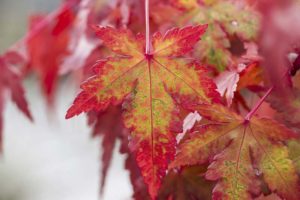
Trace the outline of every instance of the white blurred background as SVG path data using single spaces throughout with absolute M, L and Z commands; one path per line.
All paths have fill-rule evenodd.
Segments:
M 129 180 L 129 173 L 123 169 L 124 163 L 124 158 L 115 150 L 114 157 L 111 168 L 108 174 L 105 192 L 103 197 L 99 197 L 99 173 L 101 165 L 99 160 L 101 151 L 99 143 L 99 139 L 92 139 L 90 136 L 90 131 L 86 124 L 86 120 L 83 115 L 66 121 L 64 117 L 66 111 L 76 94 L 77 85 L 68 80 L 62 81 L 57 93 L 56 108 L 50 116 L 35 77 L 31 77 L 25 81 L 26 96 L 29 103 L 29 106 L 34 118 L 34 123 L 29 122 L 25 116 L 17 109 L 15 105 L 8 100 L 6 104 L 4 115 L 4 153 L 0 157 L 0 200 L 95 200 L 99 199 L 104 200 L 125 200 L 130 199 L 132 190 Z M 59 5 L 59 0 L 0 0 L 0 51 L 1 53 L 25 33 L 27 25 L 27 19 L 29 15 L 35 12 L 46 12 L 54 9 Z

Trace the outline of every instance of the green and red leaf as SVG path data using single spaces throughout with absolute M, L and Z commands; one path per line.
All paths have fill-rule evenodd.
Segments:
M 176 134 L 175 129 L 179 130 L 178 123 L 180 119 L 176 114 L 180 109 L 177 102 L 186 103 L 211 103 L 214 101 L 219 101 L 219 95 L 215 90 L 216 88 L 214 84 L 205 74 L 205 69 L 198 64 L 182 56 L 192 50 L 193 45 L 198 41 L 205 30 L 207 25 L 199 26 L 186 27 L 182 29 L 175 28 L 170 30 L 164 35 L 157 33 L 152 37 L 153 54 L 149 55 L 145 55 L 144 51 L 145 47 L 145 41 L 144 36 L 140 35 L 134 36 L 129 30 L 123 29 L 119 30 L 109 27 L 97 27 L 96 32 L 99 37 L 109 49 L 118 55 L 105 59 L 96 64 L 95 71 L 95 75 L 81 85 L 82 90 L 67 113 L 66 117 L 69 118 L 82 112 L 87 112 L 92 110 L 103 111 L 109 107 L 123 104 L 124 109 L 123 116 L 124 125 L 130 130 L 132 138 L 131 143 L 135 150 L 137 162 L 145 181 L 148 185 L 148 189 L 153 200 L 156 196 L 162 179 L 165 175 L 168 167 L 168 163 L 173 160 L 175 154 Z
M 215 105 L 198 106 L 198 112 L 212 122 L 203 133 L 195 133 L 191 135 L 191 138 L 182 143 L 175 160 L 170 166 L 172 168 L 188 165 L 201 164 L 211 162 L 205 177 L 210 180 L 219 180 L 213 191 L 213 199 L 250 199 L 254 196 L 258 195 L 260 191 L 260 182 L 258 176 L 262 174 L 264 180 L 271 191 L 286 199 L 299 199 L 298 177 L 294 166 L 289 157 L 287 147 L 284 142 L 289 139 L 296 138 L 296 134 L 282 125 L 270 119 L 254 117 L 249 121 L 220 105 L 214 104 Z M 201 131 L 201 126 L 198 126 L 198 130 Z
M 259 21 L 258 15 L 253 8 L 252 8 L 243 0 L 239 1 L 221 0 L 204 0 L 200 1 L 196 0 L 171 0 L 175 7 L 182 11 L 181 16 L 176 22 L 179 26 L 190 24 L 206 23 L 209 25 L 206 33 L 197 48 L 195 55 L 207 64 L 215 67 L 218 71 L 222 71 L 228 67 L 234 64 L 235 57 L 230 50 L 233 42 L 232 39 L 236 36 L 243 41 L 251 41 L 255 40 L 258 31 Z

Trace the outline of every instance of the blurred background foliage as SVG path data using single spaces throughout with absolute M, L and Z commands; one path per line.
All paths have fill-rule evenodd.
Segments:
M 0 52 L 2 52 L 24 35 L 27 29 L 28 23 L 28 17 L 34 13 L 46 13 L 58 7 L 60 0 L 0 0 Z

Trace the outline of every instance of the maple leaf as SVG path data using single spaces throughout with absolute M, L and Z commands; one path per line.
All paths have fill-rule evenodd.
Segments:
M 95 35 L 93 30 L 90 26 L 90 24 L 109 25 L 115 27 L 126 27 L 128 23 L 130 12 L 129 5 L 129 1 L 118 0 L 112 4 L 108 4 L 103 1 L 99 1 L 85 0 L 80 2 L 77 14 L 73 24 L 71 32 L 72 32 L 70 40 L 68 47 L 70 54 L 66 57 L 64 61 L 60 67 L 60 73 L 65 74 L 85 67 L 85 63 L 92 55 L 98 49 L 103 48 L 102 42 L 98 40 Z
M 71 31 L 72 33 L 70 36 L 70 41 L 68 45 L 68 50 L 70 53 L 64 60 L 59 69 L 60 74 L 66 74 L 77 69 L 81 68 L 84 64 L 85 61 L 91 53 L 100 43 L 93 41 L 94 38 L 88 36 L 90 35 L 88 27 L 88 18 L 90 17 L 91 9 L 91 1 L 87 0 L 88 1 L 81 1 L 79 5 L 79 10 L 74 20 L 74 24 Z
M 237 84 L 236 92 L 235 92 L 233 101 L 233 105 L 232 107 L 236 109 L 234 110 L 240 114 L 240 110 L 239 105 L 241 105 L 245 110 L 250 111 L 249 105 L 248 107 L 249 102 L 247 102 L 245 95 L 243 95 L 243 90 L 247 89 L 253 92 L 258 93 L 264 91 L 265 91 L 265 87 L 261 85 L 263 81 L 263 71 L 259 64 L 256 62 L 249 64 L 246 69 L 245 69 L 240 73 L 239 74 L 239 80 Z M 244 93 L 245 94 L 247 94 L 248 93 Z
M 300 141 L 298 140 L 292 140 L 288 142 L 289 155 L 291 160 L 293 161 L 293 163 L 295 166 L 297 173 L 300 174 Z
M 82 90 L 74 101 L 67 113 L 66 118 L 70 118 L 83 112 L 87 112 L 92 110 L 101 111 L 105 110 L 112 105 L 120 105 L 127 99 L 123 114 L 124 125 L 130 130 L 132 138 L 131 143 L 135 148 L 137 162 L 145 181 L 148 185 L 150 195 L 154 199 L 156 195 L 162 179 L 165 175 L 168 163 L 173 159 L 175 153 L 176 135 L 172 130 L 178 129 L 178 123 L 179 119 L 176 115 L 179 109 L 176 103 L 178 100 L 185 104 L 218 101 L 219 97 L 214 84 L 205 74 L 205 69 L 196 63 L 181 57 L 184 54 L 192 50 L 193 45 L 198 41 L 205 30 L 207 26 L 191 26 L 181 29 L 175 28 L 170 30 L 163 36 L 159 32 L 155 34 L 152 39 L 153 51 L 151 55 L 145 55 L 145 38 L 139 33 L 135 38 L 130 31 L 125 29 L 117 30 L 110 27 L 96 27 L 96 33 L 107 47 L 117 54 L 115 57 L 110 57 L 97 63 L 95 70 L 96 75 L 89 79 L 80 86 Z
M 279 196 L 273 193 L 272 194 L 265 196 L 262 194 L 257 198 L 254 199 L 256 200 L 282 200 Z
M 298 2 L 294 1 L 276 1 L 270 4 L 271 1 L 267 0 L 259 1 L 257 6 L 262 14 L 263 16 L 261 21 L 262 27 L 259 45 L 261 53 L 264 59 L 263 65 L 265 69 L 268 80 L 274 87 L 274 92 L 282 99 L 288 101 L 293 92 L 290 84 L 291 80 L 287 73 L 287 70 L 294 74 L 293 69 L 289 70 L 286 67 L 290 65 L 287 58 L 289 51 L 298 45 L 299 38 L 300 32 L 300 26 L 294 23 L 295 21 L 299 21 L 300 19 L 299 13 L 300 9 Z M 293 32 L 289 31 L 290 27 L 293 27 Z M 279 40 L 283 40 L 279 43 L 278 42 Z M 282 75 L 286 74 L 286 76 Z
M 278 120 L 282 121 L 286 126 L 290 127 L 299 132 L 300 128 L 300 95 L 300 73 L 296 73 L 293 77 L 287 77 L 290 79 L 290 83 L 289 86 L 288 86 L 284 84 L 287 89 L 287 91 L 280 91 L 276 90 L 276 92 L 269 96 L 267 100 L 270 104 L 272 108 L 274 108 L 277 112 L 275 116 Z M 281 93 L 286 93 L 288 91 L 289 95 L 284 95 Z
M 226 96 L 226 98 L 228 106 L 230 106 L 234 97 L 234 92 L 236 91 L 238 82 L 240 77 L 239 74 L 242 70 L 244 70 L 246 66 L 242 66 L 236 70 L 226 71 L 222 72 L 215 80 L 218 90 L 221 96 Z
M 159 193 L 158 199 L 161 200 L 169 199 L 170 200 L 189 200 L 193 199 L 195 200 L 206 199 L 210 199 L 211 191 L 213 187 L 213 182 L 210 182 L 204 179 L 203 175 L 204 175 L 206 168 L 202 166 L 193 166 L 184 168 L 179 171 L 171 170 L 165 178 L 162 186 Z
M 263 81 L 263 71 L 262 69 L 257 62 L 256 62 L 247 66 L 247 68 L 240 73 L 240 78 L 237 84 L 237 91 L 241 91 L 241 90 L 246 88 L 250 89 L 250 90 L 254 88 L 258 88 L 259 86 Z
M 291 94 L 287 96 L 283 96 L 280 94 L 275 93 L 271 95 L 270 96 L 267 100 L 270 104 L 272 108 L 273 108 L 277 111 L 276 116 L 276 118 L 286 125 L 294 129 L 299 131 L 300 129 L 300 122 L 299 118 L 300 114 L 300 92 L 299 88 L 294 87 L 291 91 L 290 90 Z
M 31 17 L 30 22 L 30 29 L 26 38 L 26 43 L 27 51 L 29 59 L 29 68 L 37 73 L 41 81 L 42 90 L 47 98 L 48 103 L 52 104 L 53 102 L 54 93 L 56 88 L 59 68 L 63 61 L 64 57 L 68 55 L 68 47 L 70 32 L 70 28 L 74 20 L 75 13 L 74 8 L 74 4 L 70 2 L 65 2 L 58 10 L 51 15 L 46 16 L 42 15 L 35 15 Z
M 149 195 L 147 187 L 143 180 L 143 175 L 142 177 L 141 171 L 137 164 L 136 160 L 136 156 L 128 144 L 128 139 L 129 135 L 127 135 L 126 140 L 124 137 L 122 140 L 120 151 L 120 153 L 124 154 L 127 156 L 125 162 L 125 169 L 129 171 L 130 175 L 130 180 L 133 187 L 133 193 L 132 198 L 136 200 L 149 200 L 151 199 Z
M 30 111 L 29 111 L 27 102 L 25 98 L 24 93 L 25 93 L 22 84 L 22 78 L 12 66 L 11 64 L 17 62 L 18 62 L 22 59 L 17 54 L 13 52 L 9 52 L 2 56 L 0 56 L 0 72 L 1 70 L 0 77 L 0 151 L 2 151 L 2 136 L 3 122 L 2 115 L 4 107 L 4 104 L 5 92 L 9 90 L 12 100 L 23 113 L 31 120 L 33 120 Z
M 101 150 L 101 157 L 102 163 L 101 172 L 100 187 L 100 191 L 103 195 L 106 179 L 107 173 L 110 166 L 113 154 L 114 149 L 118 140 L 121 144 L 119 151 L 122 154 L 126 156 L 125 163 L 125 169 L 129 170 L 130 178 L 134 191 L 133 198 L 137 200 L 142 200 L 150 199 L 149 194 L 148 196 L 147 188 L 143 181 L 143 177 L 141 175 L 140 170 L 137 165 L 134 154 L 128 146 L 128 140 L 129 134 L 128 130 L 124 128 L 121 118 L 122 110 L 120 106 L 115 107 L 111 107 L 105 111 L 99 112 L 91 111 L 87 113 L 89 126 L 93 127 L 92 128 L 93 137 L 102 137 Z
M 208 23 L 209 25 L 207 31 L 198 47 L 195 55 L 200 57 L 204 62 L 215 67 L 220 71 L 223 71 L 226 67 L 231 65 L 234 60 L 234 55 L 230 52 L 231 42 L 230 36 L 236 35 L 244 41 L 251 41 L 256 38 L 258 23 L 258 15 L 243 1 L 235 2 L 228 0 L 205 0 L 200 3 L 196 0 L 171 0 L 173 4 L 181 10 L 182 10 L 182 17 L 177 22 L 177 24 L 182 25 L 193 23 Z
M 104 188 L 107 172 L 110 165 L 113 153 L 114 148 L 118 139 L 122 139 L 124 133 L 123 132 L 123 126 L 121 120 L 121 109 L 117 107 L 111 107 L 111 108 L 103 112 L 97 112 L 91 111 L 88 113 L 88 117 L 89 125 L 93 127 L 93 136 L 102 136 L 102 149 L 103 147 L 102 154 L 102 166 L 101 187 L 101 191 L 102 193 Z
M 262 69 L 259 67 L 257 61 L 246 66 L 245 64 L 238 65 L 237 69 L 227 70 L 221 73 L 215 78 L 215 82 L 219 91 L 220 95 L 225 97 L 229 107 L 233 102 L 238 110 L 238 105 L 241 104 L 244 108 L 248 108 L 246 101 L 240 93 L 243 89 L 248 89 L 254 92 L 264 91 L 264 88 L 259 85 L 263 82 L 262 75 Z
M 219 180 L 213 191 L 213 199 L 251 199 L 251 195 L 257 195 L 260 190 L 260 183 L 257 175 L 262 173 L 264 180 L 271 191 L 286 199 L 299 199 L 298 178 L 293 164 L 288 155 L 288 150 L 284 143 L 287 139 L 296 138 L 295 133 L 278 123 L 270 119 L 254 117 L 249 121 L 226 108 L 220 105 L 215 104 L 208 106 L 199 106 L 198 111 L 201 115 L 212 121 L 203 135 L 195 133 L 179 147 L 179 151 L 174 162 L 171 165 L 172 168 L 185 165 L 202 164 L 208 161 L 211 162 L 206 173 L 206 178 L 210 180 Z

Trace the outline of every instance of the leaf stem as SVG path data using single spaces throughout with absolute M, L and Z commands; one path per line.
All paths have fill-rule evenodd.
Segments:
M 273 91 L 274 87 L 273 85 L 265 94 L 256 104 L 252 109 L 245 117 L 245 122 L 248 122 L 251 118 L 254 115 L 261 105 L 270 94 Z
M 145 30 L 146 36 L 146 45 L 145 54 L 148 55 L 150 54 L 150 32 L 149 17 L 149 0 L 145 0 L 145 16 L 146 32 Z
M 256 104 L 252 109 L 245 117 L 244 120 L 245 118 L 245 123 L 248 123 L 253 115 L 254 115 L 261 105 L 270 94 L 273 90 L 275 86 L 273 84 L 271 88 L 269 88 L 269 89 L 265 94 Z M 289 70 L 287 70 L 283 75 L 280 80 L 283 80 L 281 79 L 285 78 L 285 76 L 289 75 Z

